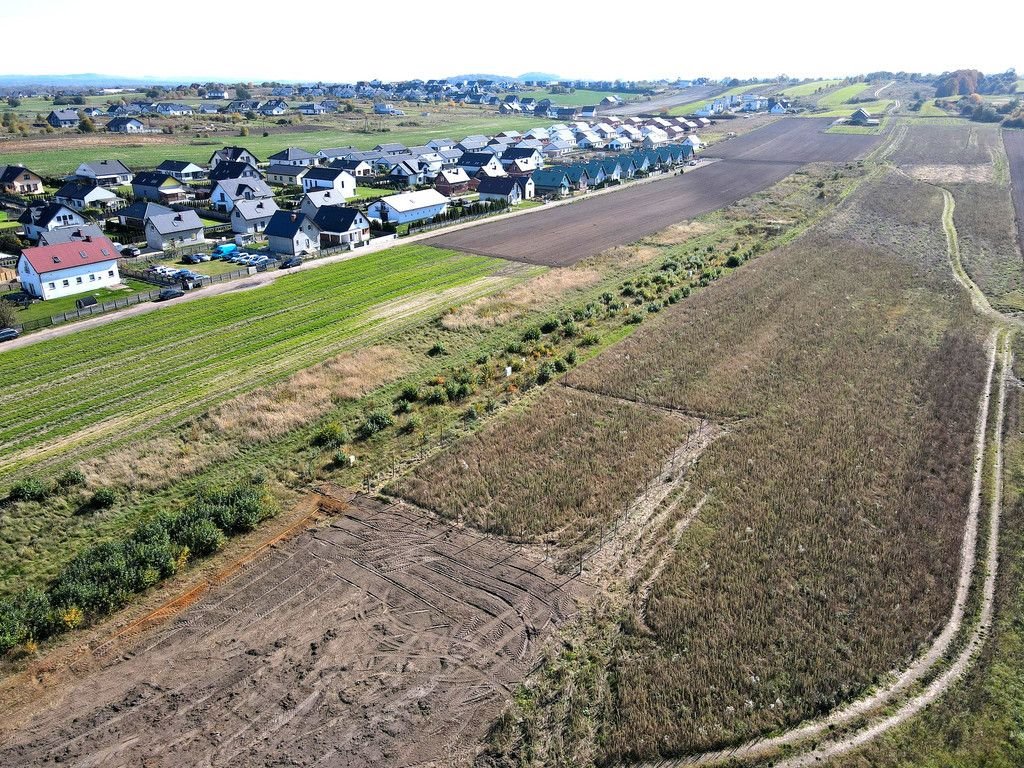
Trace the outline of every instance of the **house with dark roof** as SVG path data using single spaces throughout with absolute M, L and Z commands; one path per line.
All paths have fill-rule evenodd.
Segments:
M 484 177 L 479 179 L 477 190 L 480 201 L 501 202 L 511 206 L 517 204 L 521 201 L 522 191 L 515 177 L 506 176 L 504 177 Z
M 238 200 L 272 199 L 274 195 L 270 187 L 261 179 L 225 179 L 215 183 L 211 193 L 210 202 L 215 209 L 230 213 Z
M 501 162 L 496 155 L 485 152 L 465 152 L 457 162 L 457 166 L 463 168 L 469 177 L 479 176 L 502 176 L 506 174 Z
M 54 245 L 64 243 L 84 241 L 88 238 L 106 237 L 100 227 L 94 224 L 87 224 L 82 226 L 62 227 L 51 230 L 40 231 L 38 245 Z
M 146 221 L 145 230 L 147 244 L 154 249 L 164 251 L 185 247 L 200 245 L 205 242 L 204 227 L 196 211 L 192 210 L 154 215 Z
M 105 127 L 108 132 L 127 133 L 141 133 L 145 131 L 145 125 L 139 120 L 133 117 L 123 116 L 112 118 L 108 121 Z
M 71 226 L 81 226 L 86 223 L 85 219 L 77 212 L 63 204 L 54 202 L 50 203 L 40 202 L 29 205 L 19 218 L 18 222 L 23 225 L 23 230 L 26 238 L 32 241 L 37 241 L 42 231 Z
M 254 234 L 264 232 L 271 218 L 279 209 L 277 203 L 271 198 L 252 200 L 237 200 L 231 214 L 231 223 L 233 232 L 240 234 Z
M 169 175 L 183 182 L 189 182 L 198 181 L 206 178 L 206 170 L 193 162 L 174 160 L 164 160 L 155 170 Z
M 520 196 L 521 200 L 528 200 L 533 199 L 536 195 L 536 187 L 531 175 L 519 175 L 511 177 L 516 181 L 520 189 Z
M 292 256 L 309 254 L 319 250 L 319 231 L 310 218 L 301 212 L 280 210 L 274 213 L 264 232 L 267 238 L 270 251 L 277 254 Z
M 310 166 L 296 165 L 288 165 L 272 164 L 266 168 L 266 181 L 271 184 L 285 186 L 301 186 L 302 180 L 311 168 Z
M 355 177 L 343 169 L 328 167 L 313 167 L 303 178 L 301 183 L 305 192 L 322 189 L 330 189 L 347 198 L 355 195 Z
M 543 154 L 538 149 L 531 147 L 510 146 L 502 153 L 500 161 L 506 172 L 529 173 L 543 166 Z
M 356 178 L 363 177 L 368 177 L 373 174 L 372 165 L 365 160 L 357 158 L 343 158 L 333 160 L 328 163 L 328 167 L 346 171 Z
M 234 146 L 228 146 L 214 152 L 207 164 L 211 170 L 221 162 L 240 162 L 247 163 L 256 168 L 259 164 L 259 159 L 245 148 Z
M 169 174 L 158 171 L 143 171 L 135 175 L 132 184 L 133 195 L 138 199 L 161 203 L 167 205 L 183 202 L 190 197 L 190 192 L 183 182 Z
M 419 162 L 411 157 L 400 161 L 392 166 L 389 170 L 387 178 L 394 186 L 411 188 L 425 183 L 425 178 L 424 171 Z
M 359 151 L 353 147 L 338 147 L 336 148 L 325 148 L 320 150 L 315 154 L 319 162 L 329 162 L 335 160 L 347 158 Z
M 73 128 L 78 126 L 80 119 L 77 110 L 73 109 L 61 109 L 51 111 L 45 121 L 51 126 L 55 128 Z
M 106 187 L 125 186 L 130 184 L 134 175 L 120 160 L 101 160 L 100 161 L 86 162 L 79 165 L 74 174 L 77 178 L 87 181 L 92 181 L 97 185 Z
M 57 202 L 79 211 L 89 208 L 98 208 L 104 210 L 114 210 L 124 206 L 124 200 L 116 195 L 108 189 L 83 180 L 72 180 L 65 183 L 57 192 L 55 198 Z
M 262 180 L 263 176 L 256 166 L 250 163 L 242 161 L 220 161 L 216 166 L 212 166 L 207 178 L 212 182 L 216 182 L 227 179 L 257 179 Z
M 381 152 L 388 156 L 400 155 L 408 153 L 408 149 L 401 143 L 386 143 L 375 146 L 373 151 Z
M 284 165 L 311 166 L 317 164 L 317 157 L 311 153 L 299 147 L 289 147 L 270 156 L 267 160 L 273 165 Z
M 44 193 L 44 185 L 42 177 L 34 172 L 20 165 L 0 165 L 0 192 L 11 195 L 35 195 Z
M 340 246 L 352 249 L 359 247 L 370 240 L 370 222 L 362 212 L 355 208 L 344 206 L 321 206 L 312 219 L 312 223 L 319 232 L 319 244 L 321 248 L 336 247 Z
M 272 99 L 263 104 L 259 109 L 260 114 L 267 116 L 278 116 L 283 115 L 289 110 L 289 105 L 284 101 L 280 99 Z
M 127 228 L 137 230 L 144 230 L 146 220 L 156 215 L 174 212 L 169 208 L 152 202 L 142 201 L 136 201 L 130 205 L 117 211 L 117 218 L 120 225 Z
M 536 194 L 544 196 L 559 197 L 567 196 L 571 190 L 571 185 L 564 168 L 551 168 L 547 169 L 540 169 L 534 172 L 531 177 L 534 183 Z
M 82 240 L 24 249 L 19 257 L 16 269 L 23 290 L 43 300 L 78 294 L 101 288 L 109 288 L 121 284 L 117 264 L 118 254 L 107 237 L 93 237 L 89 235 Z
M 876 126 L 880 124 L 880 120 L 875 118 L 863 108 L 859 108 L 853 112 L 850 118 L 848 118 L 847 122 L 852 125 L 863 126 Z

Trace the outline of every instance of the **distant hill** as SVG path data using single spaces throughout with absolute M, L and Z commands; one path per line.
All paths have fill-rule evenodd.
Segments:
M 131 77 L 90 73 L 50 75 L 0 75 L 0 87 L 41 86 L 80 87 L 84 88 L 132 86 L 142 85 L 166 84 L 172 82 L 165 78 L 146 77 Z
M 521 75 L 517 79 L 524 81 L 559 81 L 563 78 L 555 74 L 539 72 L 529 72 Z

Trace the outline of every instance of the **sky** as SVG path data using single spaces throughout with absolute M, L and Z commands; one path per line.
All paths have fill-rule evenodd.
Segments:
M 30 33 L 7 36 L 0 74 L 67 74 L 88 72 L 185 80 L 265 81 L 276 80 L 346 82 L 377 77 L 386 80 L 440 77 L 472 73 L 511 75 L 540 70 L 568 78 L 614 79 L 709 78 L 789 75 L 798 78 L 858 74 L 878 70 L 932 72 L 964 68 L 998 73 L 1024 64 L 1024 48 L 1015 43 L 1014 24 L 998 22 L 1012 3 L 980 0 L 969 5 L 938 0 L 926 6 L 889 0 L 826 3 L 801 0 L 702 2 L 662 0 L 644 5 L 638 16 L 624 16 L 633 6 L 620 0 L 592 0 L 585 15 L 579 3 L 496 4 L 490 14 L 485 3 L 424 4 L 421 0 L 392 0 L 386 3 L 304 0 L 286 2 L 219 3 L 208 0 L 176 0 L 171 4 L 122 0 L 0 0 L 2 27 Z M 967 8 L 980 21 L 981 34 L 965 34 L 962 18 Z

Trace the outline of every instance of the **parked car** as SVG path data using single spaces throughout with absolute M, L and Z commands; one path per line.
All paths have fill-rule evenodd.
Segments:
M 127 246 L 120 249 L 120 254 L 125 257 L 135 257 L 140 256 L 141 252 L 139 248 L 132 246 Z
M 303 264 L 303 259 L 297 256 L 293 256 L 286 259 L 280 263 L 279 268 L 282 269 L 286 269 L 295 267 L 299 266 Z
M 15 329 L 11 328 L 4 328 L 0 330 L 0 342 L 10 341 L 16 339 L 20 336 L 19 332 Z
M 166 301 L 184 296 L 184 292 L 182 290 L 175 288 L 166 288 L 161 291 L 155 301 Z
M 238 252 L 238 246 L 233 243 L 224 243 L 215 247 L 212 253 L 214 258 L 227 258 Z

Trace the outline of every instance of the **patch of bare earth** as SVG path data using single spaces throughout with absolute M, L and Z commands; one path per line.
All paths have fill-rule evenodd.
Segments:
M 971 182 L 988 184 L 994 182 L 994 166 L 987 164 L 962 165 L 958 164 L 932 164 L 930 165 L 913 165 L 902 168 L 906 173 L 916 180 L 934 184 L 947 184 L 967 182 Z

